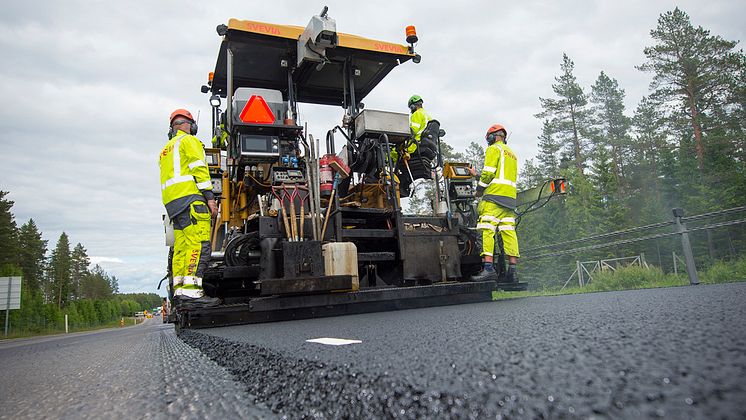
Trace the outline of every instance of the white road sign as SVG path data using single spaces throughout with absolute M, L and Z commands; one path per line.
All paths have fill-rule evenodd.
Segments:
M 20 309 L 21 293 L 21 277 L 0 277 L 0 310 L 8 310 L 8 304 L 10 302 L 9 309 Z

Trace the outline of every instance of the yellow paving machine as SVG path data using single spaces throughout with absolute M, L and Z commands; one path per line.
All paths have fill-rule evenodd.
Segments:
M 512 290 L 525 289 L 525 283 L 507 284 L 468 281 L 471 275 L 480 269 L 479 240 L 474 212 L 474 170 L 467 164 L 442 161 L 439 139 L 445 134 L 438 121 L 430 121 L 416 152 L 407 159 L 393 159 L 391 151 L 412 141 L 408 114 L 363 108 L 362 100 L 395 68 L 410 61 L 418 64 L 420 57 L 413 49 L 418 39 L 413 27 L 406 28 L 406 45 L 369 39 L 337 32 L 335 22 L 325 9 L 304 27 L 281 25 L 234 19 L 216 29 L 221 41 L 216 64 L 202 90 L 211 97 L 213 130 L 220 144 L 206 150 L 214 191 L 219 201 L 219 213 L 212 235 L 213 254 L 202 283 L 208 295 L 221 298 L 223 303 L 216 307 L 172 313 L 181 328 L 195 328 L 488 301 L 496 287 Z M 407 215 L 402 211 L 399 181 L 404 176 L 414 179 L 433 179 L 437 193 L 432 215 Z M 326 105 L 341 108 L 340 124 L 330 128 L 323 137 L 315 138 L 299 119 L 298 104 Z M 548 199 L 560 190 L 535 189 L 522 203 Z M 552 187 L 564 188 L 563 180 L 552 181 Z

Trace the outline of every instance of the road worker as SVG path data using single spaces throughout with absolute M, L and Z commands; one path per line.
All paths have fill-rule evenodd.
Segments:
M 227 140 L 229 136 L 227 131 L 226 131 L 223 123 L 222 122 L 216 130 L 215 134 L 212 139 L 212 148 L 219 148 L 222 150 L 226 150 L 227 144 Z
M 416 152 L 420 142 L 422 134 L 432 117 L 427 113 L 423 107 L 423 100 L 421 96 L 417 95 L 412 95 L 408 101 L 408 107 L 410 111 L 410 121 L 411 139 L 403 145 L 401 152 L 402 158 L 397 167 L 397 175 L 399 175 L 401 196 L 404 197 L 409 195 L 409 191 L 412 180 L 410 176 L 411 171 L 407 166 L 408 161 L 412 155 Z M 398 154 L 396 151 L 392 151 L 392 158 L 396 161 Z
M 410 110 L 410 127 L 414 141 L 408 145 L 406 151 L 411 154 L 414 153 L 421 138 L 422 133 L 425 129 L 428 123 L 432 118 L 425 110 L 423 107 L 423 100 L 421 96 L 417 95 L 412 95 L 408 101 L 408 106 Z
M 516 155 L 506 143 L 507 131 L 504 126 L 495 123 L 487 130 L 486 139 L 488 144 L 484 164 L 475 195 L 480 198 L 477 208 L 479 218 L 477 227 L 482 233 L 482 255 L 483 268 L 480 273 L 471 278 L 475 281 L 497 281 L 498 277 L 493 264 L 493 255 L 495 247 L 495 233 L 499 232 L 502 239 L 504 252 L 508 259 L 509 264 L 505 279 L 506 282 L 517 282 L 516 267 L 519 256 L 518 242 L 515 230 L 516 188 L 518 165 Z
M 212 185 L 206 161 L 203 143 L 196 137 L 197 125 L 191 113 L 184 109 L 177 109 L 170 116 L 169 141 L 160 153 L 159 159 L 162 200 L 174 229 L 174 246 L 171 264 L 172 268 L 174 302 L 177 308 L 184 309 L 213 306 L 219 303 L 218 299 L 205 296 L 202 283 L 202 279 L 211 251 L 210 241 L 211 219 L 217 215 L 217 207 L 212 190 Z

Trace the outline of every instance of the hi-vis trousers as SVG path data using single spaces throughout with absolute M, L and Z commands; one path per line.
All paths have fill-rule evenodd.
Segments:
M 192 203 L 188 209 L 175 216 L 173 220 L 175 242 L 172 263 L 174 296 L 183 296 L 189 298 L 196 298 L 203 297 L 202 277 L 207 266 L 211 251 L 210 239 L 211 223 L 211 215 L 209 209 L 203 201 L 197 201 Z
M 507 256 L 520 257 L 519 252 L 517 236 L 515 230 L 515 212 L 509 209 L 488 201 L 480 200 L 477 207 L 479 218 L 476 228 L 482 231 L 482 248 L 481 256 L 493 256 L 495 245 L 495 232 L 499 231 L 502 238 L 504 251 Z

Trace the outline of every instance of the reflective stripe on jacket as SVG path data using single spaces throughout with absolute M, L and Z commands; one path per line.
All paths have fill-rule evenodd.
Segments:
M 212 199 L 212 185 L 206 161 L 204 147 L 201 141 L 194 136 L 185 133 L 180 130 L 169 141 L 160 153 L 159 159 L 162 199 L 170 219 L 186 209 L 193 202 L 199 200 Z
M 484 166 L 478 184 L 477 191 L 483 193 L 483 199 L 515 210 L 516 196 L 517 193 L 516 186 L 518 167 L 517 157 L 507 145 L 501 142 L 496 142 L 487 147 Z

